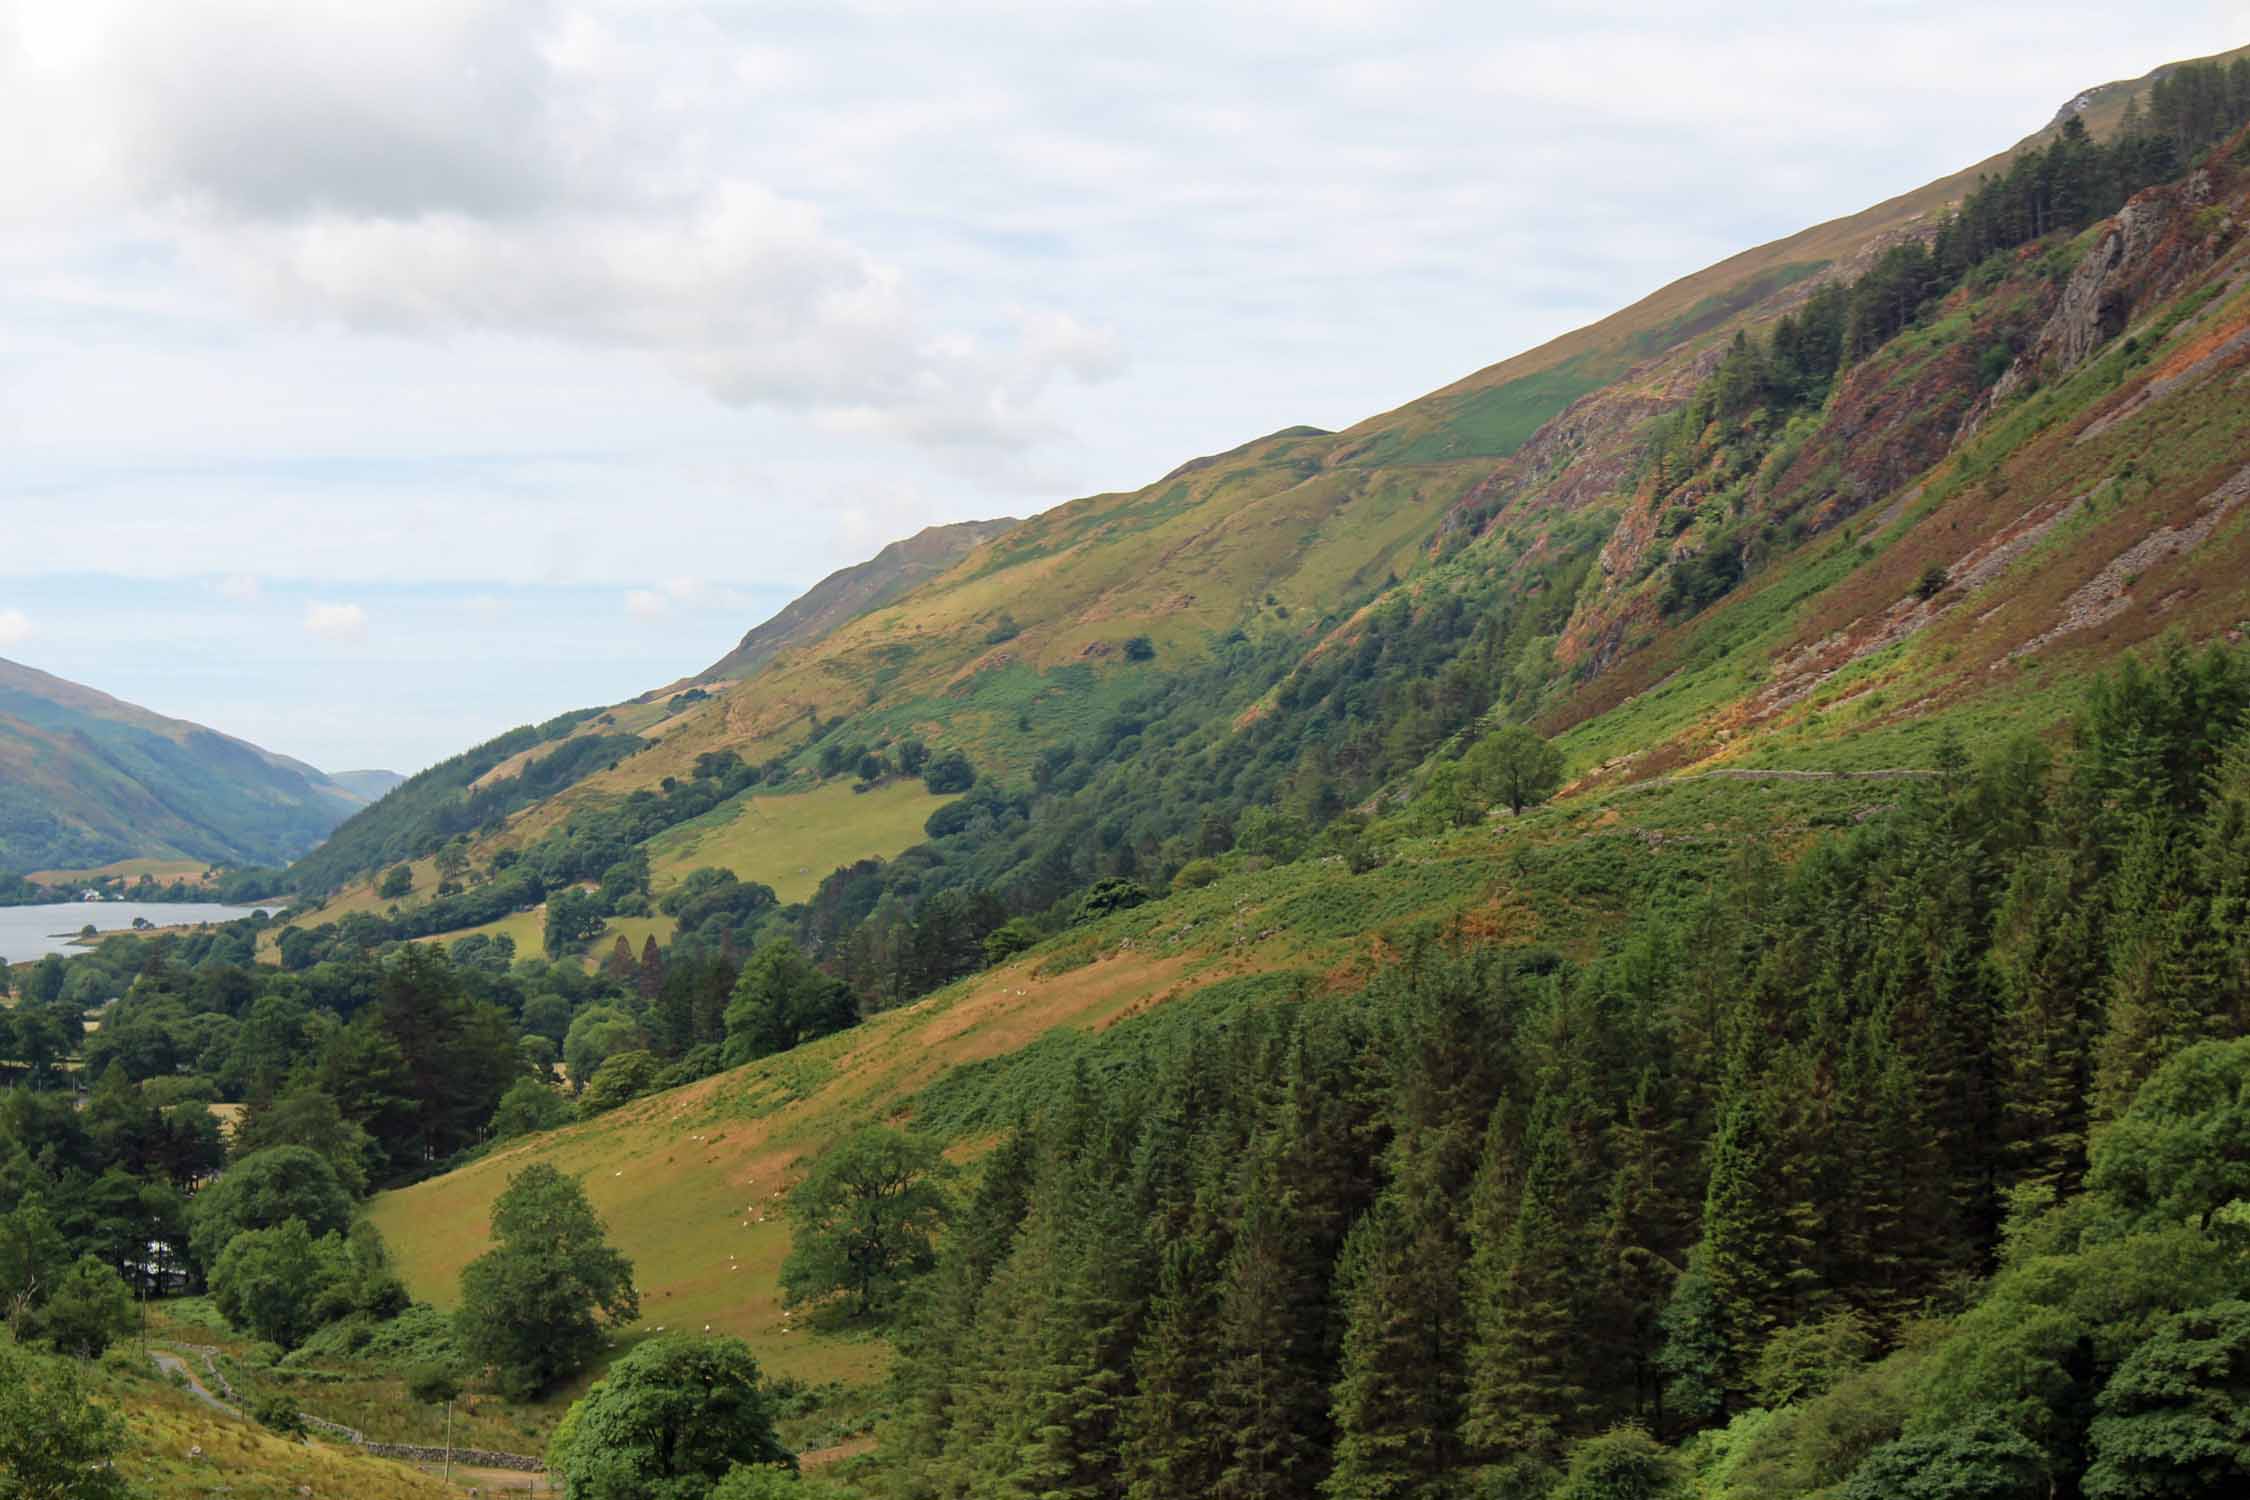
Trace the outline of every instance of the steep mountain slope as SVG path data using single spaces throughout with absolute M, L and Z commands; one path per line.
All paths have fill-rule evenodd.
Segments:
M 698 676 L 702 679 L 741 679 L 782 651 L 818 640 L 846 622 L 894 600 L 929 578 L 942 573 L 975 547 L 1018 524 L 1013 517 L 928 527 L 912 537 L 887 545 L 870 560 L 834 572 L 768 620 L 752 628 L 734 650 Z
M 310 766 L 187 721 L 170 719 L 17 663 L 0 661 L 0 869 L 94 866 L 136 856 L 275 865 L 303 853 L 368 799 Z
M 1948 735 L 1982 751 L 2022 731 L 2065 732 L 2092 670 L 2168 631 L 2193 642 L 2239 641 L 2250 627 L 2250 132 L 2235 124 L 2089 227 L 1962 247 L 1957 226 L 1899 235 L 1900 219 L 1824 244 L 1844 258 L 1802 276 L 1765 261 L 1731 284 L 1743 300 L 1560 409 L 1503 457 L 1364 460 L 1364 443 L 1416 443 L 1396 427 L 1282 433 L 1185 467 L 1147 491 L 1064 505 L 980 547 L 949 573 L 750 678 L 652 742 L 486 835 L 494 849 L 538 843 L 725 746 L 773 767 L 699 816 L 714 821 L 817 778 L 820 747 L 915 734 L 966 747 L 991 775 L 888 871 L 838 872 L 791 931 L 857 985 L 897 942 L 959 920 L 941 898 L 993 891 L 1047 941 L 847 1032 L 537 1140 L 381 1202 L 385 1222 L 458 1225 L 413 1254 L 417 1291 L 444 1298 L 507 1169 L 539 1157 L 585 1172 L 664 1312 L 742 1331 L 782 1368 L 824 1375 L 857 1353 L 786 1325 L 769 1281 L 786 1239 L 767 1202 L 806 1156 L 863 1120 L 910 1117 L 971 1152 L 1021 1108 L 1031 1075 L 1064 1080 L 1084 1034 L 1254 995 L 1337 995 L 1441 934 L 1523 950 L 1527 971 L 1598 958 L 1642 909 L 1670 908 L 1722 876 L 1880 818 L 1949 761 Z M 1559 738 L 1576 783 L 1556 805 L 1506 818 L 1460 796 L 1454 759 L 1491 717 L 1533 722 Z M 1775 351 L 1824 316 L 1823 287 L 1878 301 L 1902 259 L 1934 267 L 1895 324 L 1840 322 L 1865 344 L 1807 387 Z M 2087 148 L 2062 128 L 2026 172 L 2066 181 Z M 1096 881 L 1146 882 L 1154 898 L 1121 913 L 1082 894 Z M 2112 89 L 2082 117 L 2114 132 L 2133 89 Z M 1343 785 L 1364 793 L 1365 824 L 1319 802 Z M 1459 404 L 1432 427 L 1471 442 Z M 872 985 L 871 1009 L 922 993 Z M 1550 1017 L 1560 1048 L 1581 1020 Z
M 1493 715 L 1566 732 L 1575 771 L 1641 777 L 1713 757 L 1750 761 L 1885 745 L 1945 706 L 2037 698 L 2036 657 L 2088 600 L 2019 586 L 2008 567 L 2090 591 L 2140 545 L 2190 571 L 2227 558 L 2226 457 L 2233 452 L 2241 165 L 2225 143 L 2192 175 L 2219 115 L 2098 148 L 2154 90 L 2147 79 L 2087 92 L 2016 151 L 1858 215 L 1733 258 L 1595 325 L 1339 434 L 1293 428 L 1184 465 L 1143 490 L 1071 501 L 978 543 L 945 572 L 813 635 L 811 596 L 789 641 L 740 680 L 575 715 L 464 759 L 458 782 L 366 813 L 303 870 L 302 887 L 374 912 L 374 873 L 464 838 L 471 863 L 531 855 L 544 885 L 604 881 L 621 848 L 695 846 L 749 880 L 817 877 L 819 858 L 775 869 L 758 834 L 784 799 L 853 773 L 862 787 L 913 774 L 925 755 L 965 754 L 993 822 L 963 844 L 966 809 L 910 868 L 852 875 L 824 897 L 846 916 L 807 937 L 836 944 L 886 891 L 910 908 L 942 889 L 991 892 L 1014 911 L 1037 911 L 1104 876 L 1168 875 L 1248 807 L 1282 805 L 1315 821 L 1414 786 L 1427 757 Z M 2177 176 L 2074 240 L 1999 227 L 1976 182 L 2051 184 L 2090 173 L 2080 198 Z M 2098 600 L 2106 652 L 2175 622 L 2205 633 L 2229 621 L 2224 590 Z M 1781 395 L 1759 385 L 1758 350 L 1816 327 L 1853 347 Z M 2188 412 L 2202 425 L 2203 466 L 2126 471 L 2127 455 Z M 415 936 L 464 929 L 505 914 L 477 902 L 409 918 Z M 2059 506 L 2097 483 L 2137 501 L 2062 522 Z M 904 823 L 830 865 L 916 841 Z M 660 858 L 655 898 L 690 866 Z M 1849 720 L 1823 713 L 1849 690 Z

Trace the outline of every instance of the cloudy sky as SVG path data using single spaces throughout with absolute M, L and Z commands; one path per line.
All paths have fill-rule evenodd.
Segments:
M 1032 512 L 1077 494 L 1141 485 L 1182 460 L 1294 422 L 1341 427 L 1592 318 L 1727 254 L 1924 183 L 2038 128 L 2077 88 L 2250 41 L 2250 3 L 1929 0 L 1524 3 L 782 0 L 0 0 L 0 653 L 334 768 L 417 768 L 511 724 L 634 693 L 700 667 L 816 578 L 932 521 Z

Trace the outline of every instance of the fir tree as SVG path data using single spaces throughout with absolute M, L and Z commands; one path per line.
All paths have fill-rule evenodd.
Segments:
M 1463 1457 L 1458 1438 L 1462 1404 L 1461 1352 L 1466 1332 L 1459 1290 L 1464 1255 L 1444 1198 L 1414 1182 L 1388 1192 L 1350 1234 L 1340 1271 L 1347 1317 L 1341 1366 L 1331 1399 L 1337 1434 L 1331 1471 L 1322 1490 L 1332 1500 L 1448 1500 Z
M 1544 1103 L 1525 1145 L 1530 1160 L 1519 1191 L 1510 1192 L 1504 1182 L 1516 1174 L 1501 1152 L 1488 1153 L 1485 1173 L 1502 1181 L 1480 1185 L 1471 1235 L 1477 1240 L 1468 1268 L 1467 1296 L 1472 1331 L 1468 1357 L 1464 1439 L 1470 1448 L 1495 1457 L 1555 1459 L 1586 1407 L 1581 1277 L 1584 1254 L 1572 1219 L 1570 1154 L 1552 1102 Z

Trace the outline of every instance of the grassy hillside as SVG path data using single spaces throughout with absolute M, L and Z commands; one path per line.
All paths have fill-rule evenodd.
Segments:
M 1012 517 L 929 527 L 911 537 L 888 545 L 868 561 L 834 572 L 771 618 L 750 630 L 734 650 L 700 675 L 700 679 L 734 679 L 746 676 L 782 651 L 817 640 L 841 624 L 897 598 L 931 576 L 942 573 L 968 551 L 1018 524 Z
M 475 1164 L 374 1200 L 372 1212 L 415 1296 L 452 1306 L 461 1267 L 486 1247 L 490 1203 L 512 1172 L 545 1160 L 581 1178 L 619 1246 L 634 1259 L 645 1312 L 634 1333 L 708 1325 L 747 1338 L 770 1369 L 810 1381 L 872 1378 L 887 1354 L 864 1336 L 781 1315 L 777 1274 L 789 1240 L 776 1198 L 825 1144 L 867 1120 L 917 1120 L 968 1157 L 1009 1122 L 1038 1079 L 1065 1070 L 1085 1037 L 1162 1026 L 1168 1013 L 1214 1012 L 1250 996 L 1339 994 L 1420 939 L 1456 932 L 1589 958 L 1636 905 L 1691 893 L 1753 843 L 1788 849 L 1896 799 L 1896 782 L 1848 777 L 1750 781 L 1698 778 L 1576 799 L 1483 828 L 1403 837 L 1387 864 L 1355 876 L 1319 859 L 1274 866 L 1233 855 L 1218 882 L 1076 929 L 1017 960 L 833 1037 L 494 1151 Z
M 130 858 L 277 865 L 305 852 L 366 800 L 306 765 L 192 723 L 169 719 L 28 667 L 0 660 L 0 871 L 95 867 Z
M 953 798 L 926 792 L 918 781 L 893 781 L 862 793 L 840 781 L 790 796 L 742 796 L 697 819 L 674 827 L 648 842 L 654 888 L 661 893 L 696 868 L 728 868 L 744 880 L 768 884 L 785 903 L 805 900 L 831 870 L 865 859 L 888 859 L 921 840 L 929 817 Z
M 1602 328 L 1340 435 L 1290 430 L 1186 466 L 1147 490 L 1072 502 L 984 543 L 944 575 L 772 660 L 707 703 L 661 709 L 664 734 L 622 711 L 610 723 L 646 744 L 479 835 L 479 849 L 532 848 L 727 749 L 796 795 L 744 794 L 648 839 L 657 884 L 709 862 L 749 875 L 795 859 L 784 900 L 803 895 L 827 851 L 899 843 L 938 804 L 899 782 L 859 795 L 817 770 L 822 745 L 926 742 L 966 749 L 985 778 L 886 893 L 907 908 L 939 891 L 995 889 L 1052 935 L 1028 953 L 838 1035 L 524 1142 L 376 1202 L 417 1294 L 447 1302 L 510 1170 L 540 1158 L 580 1175 L 641 1272 L 646 1325 L 724 1328 L 750 1339 L 773 1368 L 815 1379 L 879 1371 L 882 1347 L 780 1314 L 775 1276 L 787 1240 L 775 1199 L 821 1147 L 867 1119 L 911 1121 L 971 1160 L 1060 1069 L 1244 1001 L 1345 994 L 1422 939 L 1450 934 L 1572 964 L 1607 953 L 1634 914 L 1676 907 L 1754 851 L 1791 857 L 1894 806 L 1954 738 L 1982 751 L 2027 730 L 2060 740 L 2091 670 L 2160 635 L 2240 640 L 2250 614 L 2250 149 L 2238 132 L 2109 220 L 1984 255 L 1800 404 L 1725 396 L 1737 330 L 1754 352 L 1823 293 L 1880 273 L 1963 178 L 1690 279 Z M 1449 762 L 1493 721 L 1533 721 L 1561 746 L 1570 785 L 1554 805 L 1455 828 Z M 1195 811 L 1312 813 L 1325 782 L 1363 795 L 1343 841 L 1277 850 L 1197 827 Z M 1159 899 L 1094 921 L 1069 908 L 1094 878 L 1151 881 Z M 2106 129 L 2132 89 L 2098 91 L 2086 116 Z
M 122 1415 L 126 1434 L 116 1467 L 138 1494 L 160 1496 L 232 1495 L 251 1500 L 292 1500 L 304 1494 L 346 1496 L 367 1500 L 435 1500 L 462 1492 L 404 1464 L 368 1456 L 348 1446 L 294 1441 L 210 1408 L 142 1362 L 136 1346 L 119 1346 L 102 1360 L 80 1366 L 88 1397 Z
M 2055 139 L 2066 116 L 2114 133 L 2128 101 L 2147 96 L 2152 77 L 2087 91 L 2049 127 L 2015 147 L 1917 191 L 1730 259 L 1658 291 L 1609 318 L 1336 434 L 1293 428 L 1187 464 L 1142 490 L 1074 500 L 980 541 L 948 569 L 887 600 L 816 609 L 827 583 L 774 622 L 790 626 L 729 667 L 746 675 L 690 702 L 673 690 L 574 721 L 565 734 L 605 742 L 552 785 L 475 808 L 475 816 L 409 830 L 410 798 L 363 822 L 382 847 L 343 840 L 305 876 L 322 887 L 368 878 L 386 862 L 429 852 L 437 839 L 468 828 L 479 854 L 532 847 L 584 813 L 688 774 L 698 756 L 722 750 L 803 773 L 816 740 L 920 738 L 1002 778 L 1022 778 L 1044 749 L 1082 737 L 1158 681 L 1239 641 L 1305 662 L 1360 634 L 1371 609 L 1455 586 L 1437 570 L 1469 546 L 1465 564 L 1490 576 L 1550 562 L 1582 543 L 1557 533 L 1635 508 L 1639 463 L 1652 428 L 1691 400 L 1737 330 L 1768 329 L 1824 287 L 1861 277 L 1893 246 L 1926 238 L 1980 180 Z M 1611 683 L 1656 681 L 1667 633 L 1640 620 L 1588 653 L 1576 649 L 1593 615 L 1582 609 L 1560 657 L 1574 675 L 1607 678 L 1571 706 L 1541 705 L 1553 722 L 1573 722 L 1616 698 Z M 1273 683 L 1268 678 L 1219 710 L 1234 714 Z M 1136 663 L 1123 648 L 1144 637 L 1155 655 Z

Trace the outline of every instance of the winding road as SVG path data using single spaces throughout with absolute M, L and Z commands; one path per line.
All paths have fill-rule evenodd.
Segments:
M 188 1363 L 177 1356 L 159 1351 L 152 1351 L 152 1357 L 159 1370 L 167 1376 L 177 1375 L 183 1377 L 190 1392 L 194 1397 L 221 1414 L 240 1420 L 249 1420 L 239 1409 L 221 1399 L 205 1387 Z

